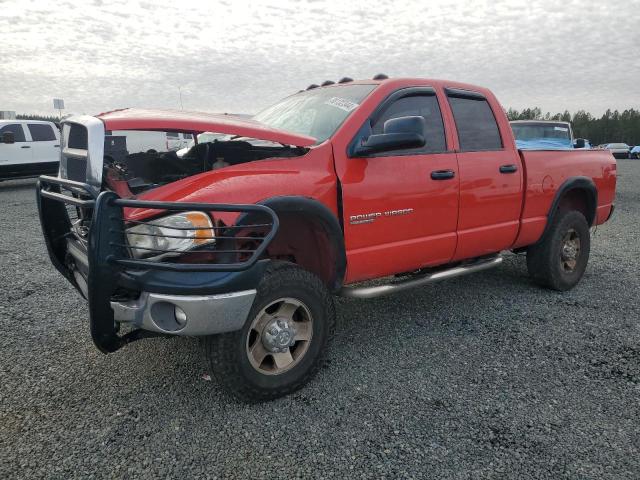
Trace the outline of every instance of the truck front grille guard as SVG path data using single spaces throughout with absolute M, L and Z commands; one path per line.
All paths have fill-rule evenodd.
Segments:
M 100 192 L 89 184 L 54 177 L 42 176 L 38 182 L 37 193 L 39 215 L 48 252 L 53 265 L 79 290 L 88 297 L 91 336 L 98 349 L 105 353 L 113 352 L 132 341 L 151 335 L 144 330 L 134 330 L 122 336 L 118 335 L 119 326 L 115 323 L 110 301 L 122 282 L 136 281 L 135 269 L 144 276 L 149 272 L 159 270 L 185 279 L 185 275 L 198 278 L 226 275 L 221 272 L 253 272 L 253 267 L 263 255 L 276 234 L 279 226 L 278 217 L 272 209 L 261 205 L 246 205 L 162 202 L 122 199 L 113 192 Z M 177 251 L 166 249 L 153 253 L 187 254 L 229 254 L 234 261 L 211 263 L 175 263 L 166 258 L 156 259 L 135 259 L 131 254 L 131 247 L 126 240 L 124 208 L 146 208 L 161 212 L 198 211 L 212 214 L 215 222 L 215 212 L 235 212 L 239 213 L 234 225 L 214 227 L 217 248 Z M 79 241 L 86 246 L 88 271 L 85 290 L 78 284 L 79 280 L 68 263 L 70 241 Z M 232 244 L 244 240 L 259 244 L 254 248 L 218 248 L 226 242 Z M 267 230 L 263 237 L 234 236 L 235 232 Z M 81 228 L 76 228 L 68 208 L 76 208 Z M 152 224 L 154 220 L 129 222 L 136 224 Z M 237 262 L 237 254 L 249 257 Z M 86 238 L 78 238 L 83 229 Z M 86 223 L 91 218 L 88 230 Z
M 151 269 L 181 272 L 218 272 L 243 271 L 254 265 L 263 254 L 277 232 L 279 221 L 274 211 L 268 207 L 261 205 L 224 204 L 173 202 L 159 202 L 140 200 L 122 199 L 112 192 L 98 192 L 88 184 L 43 175 L 40 179 L 39 192 L 40 196 L 82 209 L 86 212 L 91 212 L 91 236 L 101 240 L 107 240 L 107 245 L 101 245 L 103 250 L 108 250 L 104 259 L 109 263 L 132 269 Z M 204 227 L 177 227 L 162 225 L 163 230 L 192 231 L 194 236 L 164 234 L 160 235 L 148 232 L 136 232 L 136 235 L 170 238 L 194 238 L 198 230 L 214 231 L 213 237 L 197 237 L 204 240 L 215 240 L 218 245 L 229 242 L 249 242 L 255 244 L 255 248 L 198 248 L 191 250 L 177 250 L 131 246 L 126 240 L 126 233 L 123 208 L 141 208 L 166 212 L 200 211 L 212 215 L 215 222 L 216 212 L 235 212 L 240 214 L 235 225 Z M 208 263 L 178 263 L 170 261 L 164 254 L 186 257 L 193 254 L 242 255 L 247 258 L 243 261 Z M 131 250 L 146 251 L 157 254 L 156 259 L 137 259 L 131 254 Z M 245 231 L 267 231 L 263 236 L 246 236 L 233 234 Z M 127 224 L 155 226 L 154 219 L 146 221 L 131 220 Z M 90 242 L 94 247 L 105 242 Z

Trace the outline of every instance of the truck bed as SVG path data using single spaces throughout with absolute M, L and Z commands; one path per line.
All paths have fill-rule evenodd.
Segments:
M 538 240 L 544 231 L 549 213 L 557 193 L 570 178 L 580 177 L 591 180 L 595 185 L 597 192 L 597 201 L 596 214 L 593 225 L 603 224 L 610 215 L 615 198 L 616 174 L 616 161 L 608 151 L 598 150 L 569 150 L 565 151 L 551 150 L 518 150 L 524 170 L 524 200 L 521 218 L 521 228 L 514 248 L 529 245 Z

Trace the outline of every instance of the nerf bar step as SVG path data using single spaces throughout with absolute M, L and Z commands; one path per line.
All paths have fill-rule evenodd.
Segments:
M 479 260 L 473 263 L 462 265 L 428 274 L 401 281 L 368 287 L 343 287 L 339 294 L 341 296 L 355 298 L 372 298 L 387 295 L 411 288 L 416 287 L 473 273 L 489 269 L 497 266 L 502 263 L 503 259 L 500 255 L 487 259 Z

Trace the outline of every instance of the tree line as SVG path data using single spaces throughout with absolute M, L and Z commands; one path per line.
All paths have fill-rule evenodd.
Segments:
M 617 110 L 612 111 L 608 109 L 601 117 L 596 117 L 583 110 L 579 110 L 573 114 L 566 110 L 562 113 L 551 114 L 550 112 L 543 113 L 539 107 L 524 109 L 520 111 L 512 108 L 507 109 L 508 120 L 553 120 L 571 122 L 575 138 L 586 138 L 594 145 L 606 143 L 622 142 L 632 145 L 640 145 L 640 110 L 628 109 L 621 112 Z M 59 118 L 55 116 L 48 116 L 21 114 L 16 118 L 30 120 L 41 120 L 58 122 Z
M 566 110 L 562 113 L 551 114 L 550 112 L 543 114 L 541 108 L 535 107 L 519 111 L 512 108 L 507 109 L 508 120 L 553 120 L 571 122 L 575 138 L 587 138 L 592 145 L 621 142 L 630 145 L 640 145 L 640 110 L 628 109 L 621 112 L 617 110 L 612 111 L 608 109 L 601 117 L 596 117 L 581 109 L 573 114 Z

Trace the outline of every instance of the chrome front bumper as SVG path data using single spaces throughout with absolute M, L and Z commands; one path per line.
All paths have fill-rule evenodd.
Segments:
M 237 292 L 213 295 L 170 295 L 142 292 L 138 299 L 125 302 L 111 302 L 111 307 L 114 313 L 114 318 L 117 322 L 130 324 L 140 329 L 167 334 L 186 336 L 203 336 L 234 331 L 241 329 L 247 318 L 256 294 L 256 289 Z

